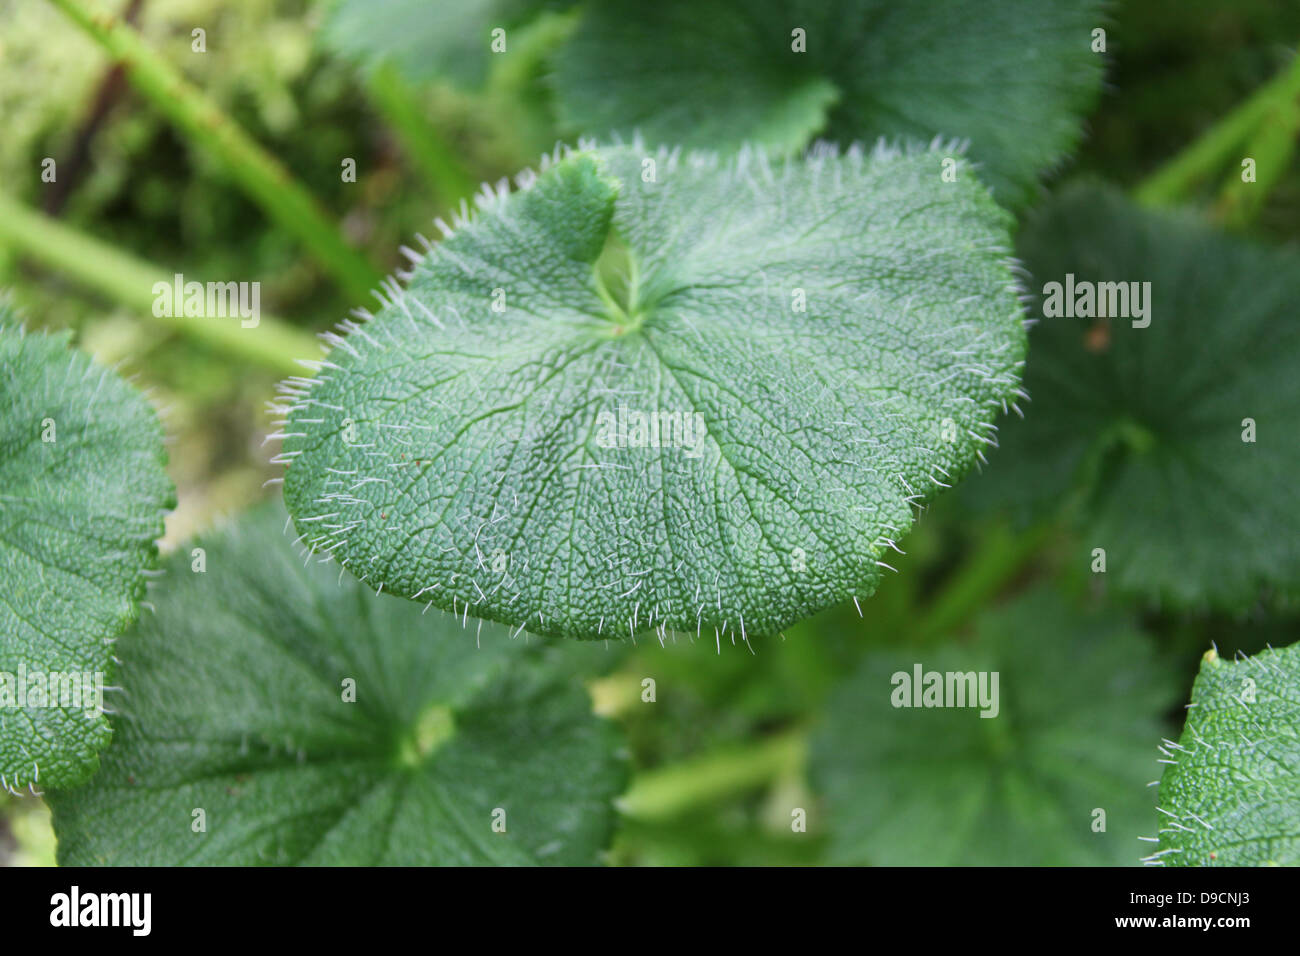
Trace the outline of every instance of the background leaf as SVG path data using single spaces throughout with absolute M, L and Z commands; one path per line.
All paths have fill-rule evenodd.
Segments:
M 573 5 L 577 0 L 459 0 L 431 3 L 426 0 L 342 0 L 336 4 L 322 28 L 321 37 L 326 46 L 344 56 L 371 65 L 389 61 L 410 81 L 418 83 L 442 76 L 466 87 L 480 86 L 488 75 L 493 29 L 506 29 L 504 57 L 510 51 L 510 30 L 546 10 L 562 10 Z
M 424 615 L 417 604 L 373 595 L 335 570 L 297 560 L 281 530 L 286 521 L 281 509 L 264 507 L 234 528 L 196 542 L 205 549 L 206 572 L 193 572 L 190 551 L 179 552 L 167 565 L 168 580 L 156 614 L 141 621 L 117 646 L 130 692 L 117 706 L 114 741 L 103 757 L 103 770 L 87 788 L 50 794 L 61 864 L 276 864 L 399 865 L 593 863 L 612 833 L 614 799 L 626 780 L 614 726 L 592 715 L 587 694 L 540 650 L 518 646 L 500 627 L 470 626 L 443 614 Z M 493 832 L 493 811 L 505 809 L 506 833 Z M 191 830 L 196 808 L 205 811 L 206 832 Z M 355 702 L 343 701 L 344 680 L 355 680 Z
M 1194 686 L 1186 724 L 1179 742 L 1166 741 L 1162 749 L 1168 764 L 1160 782 L 1159 849 L 1148 861 L 1162 865 L 1195 866 L 1300 865 L 1300 678 L 1300 644 L 1281 649 L 1271 649 L 1234 662 L 1222 660 L 1214 650 L 1206 653 Z
M 1289 589 L 1300 583 L 1300 508 L 1296 507 L 1295 476 L 1300 470 L 1300 378 L 1293 373 L 1300 359 L 1300 326 L 1292 318 L 1300 291 L 1300 261 L 1293 251 L 1273 250 L 1217 233 L 1188 216 L 1141 211 L 1111 189 L 1076 185 L 1031 218 L 1018 244 L 1033 277 L 1030 314 L 1042 315 L 1042 286 L 1075 275 L 1075 282 L 1150 282 L 1150 326 L 1135 329 L 1129 319 L 1047 318 L 1034 325 L 1025 387 L 1031 398 L 1023 421 L 1004 422 L 989 475 L 969 484 L 975 501 L 1007 505 L 1026 519 L 1056 512 L 1064 502 L 1080 530 L 1078 567 L 1088 567 L 1092 548 L 1106 549 L 1106 582 L 1128 592 L 1177 604 L 1239 607 L 1251 603 L 1265 585 Z M 1246 418 L 1254 421 L 1256 441 L 1243 441 Z
M 829 853 L 833 862 L 881 865 L 1114 865 L 1136 862 L 1153 815 L 1152 758 L 1141 738 L 1159 732 L 1161 712 L 1175 700 L 1175 683 L 1156 664 L 1151 644 L 1121 615 L 1075 608 L 1049 590 L 1040 588 L 977 620 L 973 641 L 869 653 L 860 671 L 836 693 L 812 751 L 813 786 L 824 795 L 831 815 Z M 918 662 L 924 671 L 999 672 L 999 713 L 987 719 L 971 708 L 894 708 L 892 674 L 911 673 Z M 1105 810 L 1106 832 L 1092 831 L 1096 808 Z
M 750 152 L 731 163 L 621 148 L 573 155 L 544 172 L 522 192 L 485 203 L 484 213 L 417 262 L 405 291 L 390 282 L 384 310 L 363 326 L 351 323 L 316 382 L 288 384 L 285 499 L 305 539 L 375 588 L 553 635 L 592 638 L 672 628 L 729 639 L 777 631 L 820 608 L 875 589 L 885 551 L 912 525 L 912 507 L 962 475 L 985 442 L 991 418 L 1015 393 L 1025 333 L 1005 250 L 1008 219 L 964 166 L 953 183 L 941 181 L 941 153 L 818 154 L 774 166 Z M 660 438 L 619 422 L 636 414 L 667 423 Z
M 1091 0 L 934 0 L 920 4 L 883 0 L 717 0 L 707 3 L 606 0 L 587 9 L 575 35 L 555 59 L 561 121 L 576 133 L 601 136 L 638 131 L 652 142 L 727 149 L 748 141 L 784 150 L 798 149 L 819 133 L 843 143 L 904 136 L 928 142 L 937 136 L 966 139 L 1000 201 L 1019 204 L 1032 196 L 1038 172 L 1058 162 L 1079 140 L 1080 116 L 1096 101 L 1104 57 L 1091 52 L 1092 30 L 1103 25 L 1102 3 Z M 806 31 L 806 53 L 792 52 L 792 30 Z
M 8 789 L 75 785 L 93 774 L 110 735 L 108 722 L 93 700 L 73 699 L 74 690 L 112 684 L 112 642 L 136 616 L 145 591 L 145 570 L 153 563 L 166 509 L 175 505 L 159 423 L 146 399 L 114 373 L 68 347 L 69 335 L 27 334 L 15 324 L 14 316 L 0 303 L 0 622 L 0 778 Z M 57 689 L 65 706 L 47 706 L 19 693 L 20 681 L 29 693 L 55 675 L 77 675 L 77 683 L 60 680 Z

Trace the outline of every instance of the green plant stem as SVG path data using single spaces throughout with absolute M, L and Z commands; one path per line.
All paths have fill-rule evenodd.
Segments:
M 229 116 L 147 45 L 133 28 L 88 0 L 50 0 L 56 6 L 103 47 L 114 60 L 121 63 L 131 83 L 198 145 L 220 161 L 229 175 L 272 220 L 301 240 L 314 257 L 325 266 L 352 298 L 365 302 L 382 277 L 366 259 L 344 241 L 335 224 L 278 161 L 247 135 Z
M 1233 228 L 1244 228 L 1254 222 L 1270 192 L 1289 168 L 1294 156 L 1300 129 L 1300 96 L 1279 101 L 1243 151 L 1255 161 L 1255 181 L 1247 183 L 1242 180 L 1240 168 L 1234 168 L 1226 179 L 1215 208 L 1215 216 L 1224 224 Z
M 393 66 L 386 64 L 373 71 L 368 80 L 368 92 L 401 142 L 408 160 L 420 172 L 439 203 L 446 208 L 473 194 L 478 185 L 457 157 L 455 151 L 437 128 L 429 122 L 418 107 L 414 91 Z
M 219 318 L 178 315 L 154 316 L 154 283 L 173 281 L 173 271 L 139 260 L 38 212 L 0 192 L 0 247 L 10 248 L 67 275 L 119 303 L 234 358 L 251 361 L 279 373 L 300 373 L 304 370 L 295 360 L 315 358 L 321 350 L 314 336 L 298 330 L 273 317 L 263 314 L 255 327 L 243 328 L 237 318 Z
M 922 641 L 938 637 L 962 623 L 1006 587 L 1051 536 L 1056 526 L 1050 522 L 1045 522 L 1019 533 L 1002 526 L 991 530 L 978 549 L 964 561 L 962 566 L 930 604 L 928 611 L 916 625 L 915 636 Z
M 730 746 L 677 763 L 638 774 L 619 804 L 622 813 L 639 820 L 650 821 L 671 818 L 693 807 L 757 788 L 775 779 L 800 770 L 806 757 L 807 735 L 801 728 L 766 737 L 754 743 Z
M 1294 99 L 1300 92 L 1300 54 L 1278 76 L 1261 87 L 1244 102 L 1208 130 L 1176 156 L 1137 186 L 1133 194 L 1138 203 L 1152 207 L 1171 205 L 1185 200 L 1197 183 L 1213 175 L 1224 166 L 1232 155 L 1270 115 L 1279 103 Z

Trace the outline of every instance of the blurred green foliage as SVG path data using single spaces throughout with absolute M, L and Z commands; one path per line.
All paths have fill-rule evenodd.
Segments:
M 1300 32 L 1300 4 L 1270 0 L 1132 0 L 1114 5 L 1108 31 L 1110 60 L 1102 100 L 1088 121 L 1089 129 L 1074 164 L 1081 171 L 1090 171 L 1123 187 L 1134 186 L 1286 66 L 1295 55 Z M 1300 239 L 1300 155 L 1293 155 L 1253 227 L 1256 234 L 1278 240 Z M 1235 161 L 1202 183 L 1196 199 L 1207 205 L 1237 165 Z

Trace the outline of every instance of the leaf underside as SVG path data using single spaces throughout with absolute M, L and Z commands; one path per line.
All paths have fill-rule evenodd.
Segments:
M 155 540 L 162 534 L 165 510 L 174 505 L 173 487 L 166 473 L 161 426 L 146 399 L 114 373 L 68 347 L 68 335 L 27 334 L 0 306 L 0 783 L 10 790 L 75 785 L 94 773 L 111 731 L 96 698 L 96 689 L 113 683 L 111 643 L 136 616 L 145 591 L 145 574 L 156 557 Z M 49 706 L 50 687 L 60 705 Z
M 614 725 L 592 715 L 586 692 L 541 648 L 510 640 L 504 629 L 422 612 L 417 604 L 374 595 L 334 569 L 298 560 L 283 531 L 287 520 L 281 508 L 262 507 L 225 532 L 199 539 L 207 570 L 194 572 L 189 549 L 168 561 L 156 613 L 141 620 L 116 647 L 130 692 L 116 707 L 113 742 L 102 756 L 102 770 L 86 787 L 49 795 L 62 865 L 316 864 L 339 865 L 592 864 L 613 831 L 613 799 L 623 788 L 627 772 Z
M 1159 849 L 1147 860 L 1154 864 L 1176 866 L 1300 865 L 1300 644 L 1277 650 L 1271 649 L 1238 661 L 1225 661 L 1212 651 L 1206 654 L 1192 692 L 1186 725 L 1177 744 L 1167 741 L 1162 749 L 1168 763 L 1160 782 Z
M 382 311 L 363 324 L 347 323 L 319 377 L 285 385 L 285 500 L 307 545 L 336 559 L 373 588 L 544 634 L 583 638 L 630 636 L 645 630 L 714 631 L 720 640 L 772 633 L 822 608 L 874 590 L 888 549 L 912 524 L 912 508 L 963 475 L 989 438 L 992 417 L 1014 396 L 1025 343 L 1020 308 L 1006 255 L 1008 220 L 963 164 L 954 183 L 943 181 L 944 155 L 933 152 L 816 153 L 773 164 L 749 151 L 732 160 L 623 147 L 574 153 L 521 180 L 524 190 L 485 197 L 480 214 L 414 264 L 405 288 L 389 282 Z

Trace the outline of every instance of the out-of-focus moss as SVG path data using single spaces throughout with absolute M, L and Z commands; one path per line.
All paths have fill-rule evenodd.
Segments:
M 56 841 L 50 822 L 50 811 L 40 799 L 27 796 L 16 798 L 0 792 L 0 866 L 55 866 Z

